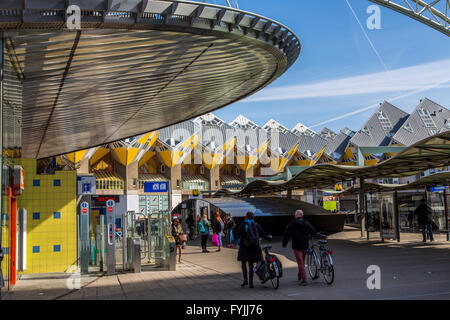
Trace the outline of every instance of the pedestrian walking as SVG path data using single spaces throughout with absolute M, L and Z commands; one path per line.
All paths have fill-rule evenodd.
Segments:
M 247 285 L 251 288 L 253 288 L 254 266 L 255 263 L 262 261 L 262 250 L 259 241 L 260 237 L 268 240 L 272 240 L 272 236 L 267 234 L 259 224 L 254 221 L 254 214 L 251 212 L 247 212 L 245 222 L 240 225 L 238 233 L 239 237 L 239 247 L 237 260 L 241 262 L 242 271 L 244 280 L 241 286 L 243 287 Z M 248 264 L 248 270 L 246 269 Z
M 301 285 L 307 285 L 307 278 L 305 268 L 305 259 L 307 252 L 309 244 L 309 237 L 318 235 L 313 226 L 303 218 L 304 214 L 302 210 L 297 210 L 295 213 L 295 220 L 290 223 L 286 229 L 283 238 L 282 246 L 286 247 L 290 239 L 292 239 L 292 247 L 298 266 L 298 279 Z
M 206 213 L 201 217 L 202 218 L 198 217 L 198 230 L 201 236 L 201 242 L 202 252 L 204 253 L 208 253 L 207 246 L 207 242 L 210 232 L 210 225 L 211 225 L 207 218 L 207 217 Z
M 432 225 L 432 210 L 430 206 L 427 203 L 427 202 L 425 198 L 421 199 L 420 203 L 414 212 L 415 217 L 417 214 L 417 221 L 421 228 L 422 233 L 423 237 L 423 242 L 426 242 L 427 238 L 427 230 L 428 232 L 429 238 L 432 243 L 434 240 Z
M 225 230 L 227 245 L 227 247 L 233 247 L 234 245 L 234 230 L 236 226 L 236 225 L 230 214 L 227 214 L 225 220 Z
M 194 212 L 195 214 L 194 209 L 190 209 L 190 212 L 186 220 L 185 220 L 187 227 L 188 225 L 189 231 L 189 240 L 194 240 L 195 223 Z
M 218 236 L 217 237 L 218 250 L 216 251 L 220 252 L 221 251 L 222 243 L 222 234 L 224 230 L 224 224 L 223 220 L 222 220 L 219 212 L 217 210 L 214 215 L 213 227 L 214 235 Z
M 182 248 L 183 244 L 187 239 L 187 238 L 183 231 L 181 224 L 177 218 L 173 220 L 172 227 L 172 235 L 175 239 L 177 248 L 178 249 L 179 257 L 178 262 L 181 263 Z

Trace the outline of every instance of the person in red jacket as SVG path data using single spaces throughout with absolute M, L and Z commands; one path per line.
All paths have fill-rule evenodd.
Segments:
M 298 209 L 295 213 L 295 220 L 290 223 L 286 229 L 284 234 L 282 243 L 283 247 L 286 247 L 290 239 L 292 239 L 292 247 L 298 266 L 298 279 L 301 285 L 307 285 L 307 278 L 305 268 L 305 259 L 307 252 L 309 244 L 309 239 L 310 235 L 315 236 L 317 235 L 317 232 L 312 225 L 303 218 L 304 215 L 302 210 Z

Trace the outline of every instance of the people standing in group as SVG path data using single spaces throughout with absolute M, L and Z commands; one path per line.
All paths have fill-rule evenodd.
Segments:
M 195 213 L 194 209 L 190 209 L 190 212 L 186 220 L 185 221 L 189 229 L 189 240 L 194 240 L 195 224 L 195 216 L 194 218 Z
M 181 263 L 182 248 L 183 244 L 186 240 L 186 236 L 183 231 L 181 224 L 177 218 L 173 220 L 172 227 L 172 235 L 175 239 L 177 248 L 178 249 L 179 257 L 178 262 Z
M 244 281 L 241 286 L 243 287 L 247 285 L 251 288 L 253 288 L 254 266 L 255 263 L 262 261 L 262 250 L 259 243 L 260 236 L 261 237 L 267 240 L 271 240 L 272 236 L 267 234 L 259 224 L 254 221 L 254 214 L 251 212 L 247 212 L 245 221 L 240 225 L 238 233 L 239 239 L 239 247 L 237 260 L 242 262 L 241 263 Z M 246 269 L 248 264 L 248 270 Z
M 426 232 L 428 231 L 429 238 L 432 243 L 434 240 L 433 232 L 432 227 L 432 209 L 427 203 L 426 199 L 422 198 L 424 199 L 421 199 L 420 203 L 414 212 L 414 215 L 417 215 L 417 221 L 421 228 L 423 237 L 423 242 L 426 242 L 427 238 Z
M 292 239 L 292 247 L 298 266 L 298 280 L 300 281 L 300 285 L 307 285 L 307 277 L 305 269 L 305 259 L 309 245 L 309 240 L 310 236 L 316 236 L 317 232 L 312 225 L 303 218 L 304 214 L 302 210 L 297 210 L 295 213 L 295 220 L 290 223 L 286 229 L 283 238 L 282 246 L 286 247 L 290 239 Z
M 234 245 L 234 229 L 236 226 L 236 225 L 230 214 L 226 214 L 225 223 L 224 221 L 225 227 L 225 229 L 226 241 L 229 247 L 233 247 Z
M 210 226 L 211 226 L 210 222 L 209 222 L 206 214 L 205 214 L 200 218 L 199 216 L 198 221 L 198 225 L 197 223 L 199 233 L 201 236 L 201 242 L 202 252 L 204 253 L 208 253 L 207 246 L 207 242 L 210 232 Z

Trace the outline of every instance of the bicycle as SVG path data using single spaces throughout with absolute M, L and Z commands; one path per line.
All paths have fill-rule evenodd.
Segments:
M 265 254 L 262 262 L 257 265 L 256 272 L 263 284 L 269 280 L 270 280 L 272 285 L 275 290 L 279 288 L 279 278 L 282 277 L 282 264 L 275 255 L 269 253 L 269 250 L 273 247 L 269 245 L 262 248 Z
M 330 286 L 334 281 L 334 264 L 332 255 L 332 251 L 328 250 L 325 246 L 327 244 L 327 240 L 319 240 L 318 245 L 313 243 L 308 251 L 307 258 L 308 272 L 312 279 L 315 280 L 319 278 L 319 271 L 323 275 L 325 282 Z M 319 234 L 321 235 L 327 237 L 323 234 Z M 319 255 L 317 249 L 318 247 Z

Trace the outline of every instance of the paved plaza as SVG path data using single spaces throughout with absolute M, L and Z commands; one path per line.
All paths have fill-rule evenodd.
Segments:
M 67 275 L 36 275 L 24 277 L 19 281 L 14 291 L 8 294 L 7 299 L 39 299 L 102 300 L 117 299 L 121 300 L 134 299 L 166 300 L 170 299 L 181 300 L 264 300 L 268 299 L 285 300 L 308 299 L 316 300 L 325 299 L 450 299 L 450 244 L 446 242 L 444 235 L 438 235 L 436 242 L 423 244 L 419 234 L 402 234 L 402 243 L 390 241 L 382 242 L 376 239 L 368 241 L 360 238 L 360 232 L 354 229 L 348 228 L 343 232 L 329 237 L 329 248 L 333 251 L 336 269 L 334 285 L 328 286 L 321 278 L 311 282 L 305 288 L 297 283 L 297 267 L 294 256 L 289 247 L 282 249 L 280 237 L 273 240 L 273 250 L 283 263 L 284 273 L 279 289 L 275 290 L 268 284 L 261 285 L 256 279 L 254 289 L 240 287 L 242 280 L 240 265 L 236 260 L 237 249 L 224 249 L 217 253 L 214 248 L 210 248 L 211 253 L 203 254 L 195 241 L 183 251 L 182 263 L 178 264 L 176 272 L 143 270 L 140 274 L 127 273 L 110 276 L 89 275 L 81 277 L 80 290 L 67 290 Z M 368 265 L 378 265 L 381 269 L 381 290 L 367 290 L 366 282 L 369 276 L 366 272 Z

